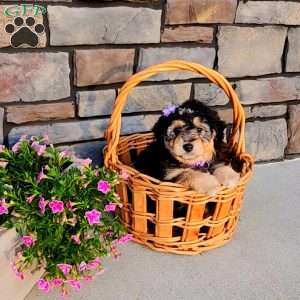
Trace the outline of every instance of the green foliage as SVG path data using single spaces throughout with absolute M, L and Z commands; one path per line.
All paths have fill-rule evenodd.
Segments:
M 94 260 L 112 254 L 116 255 L 115 245 L 125 232 L 114 209 L 118 204 L 119 199 L 113 188 L 118 182 L 117 174 L 104 168 L 93 168 L 88 160 L 81 160 L 76 158 L 68 152 L 59 152 L 52 146 L 47 145 L 41 137 L 28 140 L 24 139 L 16 144 L 12 149 L 0 148 L 0 196 L 2 208 L 2 215 L 0 212 L 0 225 L 7 228 L 15 228 L 20 238 L 28 236 L 33 239 L 32 245 L 21 244 L 18 249 L 19 253 L 14 264 L 16 275 L 32 265 L 42 266 L 46 271 L 42 288 L 47 292 L 47 283 L 54 278 L 61 278 L 64 282 L 62 286 L 65 290 L 67 280 L 76 280 L 93 275 L 103 267 L 100 262 L 96 268 L 89 268 L 79 271 L 79 264 L 84 263 L 88 264 Z M 101 214 L 100 220 L 95 224 L 90 223 L 86 213 L 95 210 Z M 59 264 L 67 264 L 73 266 L 69 274 L 64 274 L 57 266 Z M 63 204 L 63 210 L 54 213 L 51 206 L 56 201 Z M 99 182 L 105 182 L 107 189 L 99 188 Z M 4 213 L 5 206 L 9 212 Z M 110 204 L 112 209 L 107 209 Z

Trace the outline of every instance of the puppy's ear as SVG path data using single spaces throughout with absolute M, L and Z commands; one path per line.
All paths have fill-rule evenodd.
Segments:
M 155 124 L 152 129 L 152 130 L 154 133 L 156 140 L 161 142 L 162 141 L 164 140 L 164 137 L 166 133 L 168 126 L 168 121 L 167 121 L 165 116 L 161 116 Z
M 216 112 L 216 117 L 212 125 L 212 127 L 215 132 L 215 146 L 218 147 L 219 147 L 223 144 L 224 140 L 224 133 L 226 126 L 225 122 L 221 120 L 217 114 Z

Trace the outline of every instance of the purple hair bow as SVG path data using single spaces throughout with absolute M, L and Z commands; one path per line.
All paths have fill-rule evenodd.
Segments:
M 167 107 L 162 110 L 164 111 L 162 111 L 164 116 L 167 117 L 171 114 L 174 113 L 175 113 L 177 106 L 175 105 L 171 105 L 167 106 Z

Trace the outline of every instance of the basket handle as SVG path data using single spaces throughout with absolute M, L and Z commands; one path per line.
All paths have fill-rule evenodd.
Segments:
M 121 128 L 121 115 L 127 99 L 127 97 L 130 91 L 141 82 L 159 73 L 170 71 L 176 71 L 180 70 L 189 71 L 203 75 L 224 90 L 225 93 L 228 97 L 232 105 L 233 111 L 233 125 L 228 142 L 228 145 L 232 150 L 233 148 L 238 156 L 245 152 L 245 113 L 237 95 L 231 85 L 221 74 L 216 71 L 198 64 L 182 60 L 172 60 L 166 62 L 151 66 L 131 76 L 125 83 L 120 90 L 119 94 L 115 101 L 112 114 L 109 123 L 109 125 L 105 133 L 105 137 L 107 141 L 107 146 L 105 158 L 104 160 L 105 166 L 115 165 L 117 161 L 117 146 L 120 138 Z

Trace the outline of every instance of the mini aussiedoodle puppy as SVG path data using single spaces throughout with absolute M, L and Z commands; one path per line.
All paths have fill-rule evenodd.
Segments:
M 143 173 L 164 181 L 172 181 L 183 185 L 198 192 L 211 195 L 215 195 L 222 186 L 230 187 L 235 186 L 238 182 L 240 177 L 239 173 L 232 168 L 230 159 L 224 155 L 224 130 L 226 126 L 220 119 L 217 113 L 197 100 L 190 100 L 177 107 L 171 106 L 163 110 L 163 114 L 154 126 L 153 131 L 155 135 L 155 141 L 146 148 L 139 156 L 135 164 L 136 168 Z

